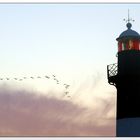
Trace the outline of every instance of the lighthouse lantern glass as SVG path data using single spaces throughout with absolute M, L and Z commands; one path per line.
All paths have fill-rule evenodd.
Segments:
M 129 39 L 127 40 L 119 41 L 118 44 L 118 52 L 119 52 L 127 50 L 140 50 L 140 41 L 135 39 Z

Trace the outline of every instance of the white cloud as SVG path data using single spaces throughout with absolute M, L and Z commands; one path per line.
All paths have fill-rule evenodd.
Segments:
M 114 100 L 110 103 L 104 101 L 99 99 L 99 104 L 97 108 L 93 108 L 83 107 L 73 103 L 69 100 L 61 100 L 57 98 L 45 96 L 40 94 L 36 94 L 26 91 L 15 90 L 7 87 L 5 88 L 1 87 L 0 90 L 0 128 L 0 135 L 3 136 L 115 136 L 115 119 L 113 115 L 109 116 L 110 112 L 114 112 Z

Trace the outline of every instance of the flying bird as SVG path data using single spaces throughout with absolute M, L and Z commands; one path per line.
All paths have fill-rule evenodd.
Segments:
M 51 76 L 55 77 L 57 76 L 53 75 Z
M 46 76 L 45 77 L 49 79 L 51 77 Z
M 67 95 L 69 92 L 66 91 L 65 94 Z
M 69 88 L 70 85 L 66 85 L 65 87 L 66 89 Z
M 58 82 L 58 81 L 55 77 L 54 80 Z

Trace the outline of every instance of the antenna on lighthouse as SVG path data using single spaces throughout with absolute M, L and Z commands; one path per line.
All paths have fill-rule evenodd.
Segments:
M 130 23 L 130 21 L 133 21 L 134 23 L 135 19 L 134 21 L 131 17 L 130 19 L 129 8 L 128 11 L 128 19 L 122 19 L 127 22 L 125 23 Z

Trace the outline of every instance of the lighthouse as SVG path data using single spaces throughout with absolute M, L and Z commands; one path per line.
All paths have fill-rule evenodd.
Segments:
M 128 19 L 125 21 L 127 22 L 126 26 L 126 30 L 122 32 L 116 40 L 117 40 L 117 48 L 118 46 L 117 59 L 118 57 L 117 63 L 113 64 L 107 66 L 107 69 L 108 83 L 115 86 L 117 90 L 117 105 L 116 120 L 117 118 L 116 125 L 116 136 L 121 137 L 126 137 L 131 136 L 135 137 L 136 136 L 140 136 L 140 37 L 139 33 L 132 29 L 131 19 L 129 17 L 129 12 L 128 15 Z

